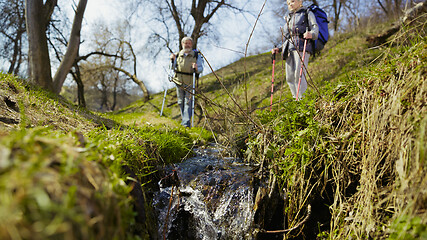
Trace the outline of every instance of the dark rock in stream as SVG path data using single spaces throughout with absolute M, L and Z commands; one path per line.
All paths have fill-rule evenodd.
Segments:
M 280 203 L 277 186 L 257 180 L 255 175 L 254 166 L 250 166 L 237 159 L 224 156 L 224 149 L 215 146 L 205 149 L 195 149 L 196 156 L 174 166 L 165 167 L 164 171 L 168 174 L 175 170 L 179 179 L 180 186 L 173 185 L 160 187 L 160 191 L 154 194 L 154 200 L 153 204 L 158 218 L 158 231 L 159 239 L 165 238 L 170 240 L 181 239 L 190 240 L 195 239 L 199 240 L 248 239 L 259 240 L 267 238 L 259 238 L 257 231 L 258 227 L 267 228 L 283 228 L 283 201 Z M 268 193 L 254 206 L 255 197 L 259 189 Z M 269 189 L 270 184 L 273 188 Z
M 173 170 L 172 173 L 171 173 L 163 178 L 159 181 L 159 187 L 162 188 L 170 187 L 174 186 L 178 186 L 180 185 L 180 181 L 176 171 Z

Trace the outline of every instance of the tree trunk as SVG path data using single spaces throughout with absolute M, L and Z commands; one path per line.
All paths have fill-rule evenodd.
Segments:
M 82 81 L 80 77 L 79 81 L 76 81 L 78 87 L 77 91 L 78 97 L 78 102 L 79 106 L 86 108 L 87 106 L 85 101 L 84 92 L 84 86 Z
M 119 78 L 118 77 L 118 72 L 115 77 L 115 79 L 113 89 L 113 102 L 110 110 L 113 111 L 114 111 L 117 103 L 117 90 L 118 86 L 117 88 Z
M 46 33 L 47 23 L 46 18 L 43 0 L 26 0 L 26 20 L 29 48 L 28 53 L 29 63 L 28 68 L 29 80 L 34 83 L 41 86 L 46 89 L 53 91 L 50 59 L 49 54 Z
M 13 41 L 13 51 L 12 60 L 10 62 L 10 66 L 8 70 L 8 73 L 13 73 L 17 64 L 18 59 L 19 55 L 19 52 L 17 51 L 20 51 L 19 46 L 19 42 L 18 35 Z M 18 34 L 19 36 L 19 33 Z
M 335 14 L 333 23 L 334 25 L 334 31 L 336 31 L 338 30 L 338 26 L 340 18 L 340 15 L 342 7 L 342 2 L 337 0 L 334 0 L 333 2 L 334 14 L 334 16 Z
M 386 9 L 386 7 L 382 4 L 381 0 L 377 0 L 377 1 L 381 8 L 388 17 L 389 13 L 388 9 Z
M 67 75 L 70 71 L 76 57 L 77 56 L 80 43 L 80 34 L 82 21 L 85 9 L 87 4 L 87 0 L 80 0 L 76 11 L 68 47 L 66 52 L 55 75 L 54 79 L 52 79 L 51 66 L 46 32 L 48 24 L 51 18 L 54 8 L 57 4 L 57 0 L 26 0 L 26 18 L 29 47 L 28 56 L 29 60 L 28 69 L 29 77 L 30 81 L 40 86 L 57 94 L 59 94 Z
M 20 15 L 17 26 L 20 26 L 17 30 L 16 34 L 13 38 L 13 52 L 12 59 L 10 62 L 10 66 L 8 70 L 8 73 L 15 73 L 19 72 L 20 62 L 22 59 L 22 37 L 26 30 L 25 29 L 25 16 Z
M 19 74 L 20 67 L 23 60 L 22 59 L 23 55 L 22 48 L 22 38 L 19 42 L 19 49 L 21 49 L 21 51 L 19 51 L 17 65 L 14 69 L 14 74 L 17 75 Z
M 69 42 L 66 53 L 65 54 L 63 60 L 62 60 L 53 80 L 54 86 L 54 93 L 59 94 L 68 73 L 69 73 L 72 66 L 78 54 L 79 47 L 80 43 L 80 37 L 81 27 L 85 9 L 87 4 L 87 0 L 80 0 L 76 11 Z
M 84 86 L 81 76 L 80 70 L 78 65 L 76 61 L 73 66 L 75 70 L 75 72 L 70 71 L 77 85 L 77 90 L 78 104 L 81 108 L 82 107 L 86 108 L 86 104 L 84 94 Z
M 109 110 L 108 97 L 108 88 L 105 83 L 105 76 L 101 77 L 103 78 L 101 82 L 101 101 L 100 108 L 99 110 L 103 112 L 104 110 L 104 105 L 107 112 Z

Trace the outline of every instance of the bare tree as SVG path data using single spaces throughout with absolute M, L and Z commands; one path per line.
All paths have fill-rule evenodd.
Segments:
M 407 4 L 408 0 L 377 0 L 377 2 L 380 7 L 389 19 L 390 18 L 396 18 L 394 17 L 399 16 L 402 14 L 403 10 Z
M 109 110 L 110 108 L 110 104 L 108 98 L 109 92 L 110 92 L 109 88 L 110 84 L 106 75 L 103 74 L 99 76 L 102 78 L 100 78 L 99 85 L 95 86 L 100 90 L 101 94 L 101 101 L 99 110 L 103 111 L 104 109 Z
M 97 55 L 108 57 L 116 58 L 120 58 L 120 56 L 116 55 L 109 54 L 104 52 L 99 52 L 95 51 L 87 54 L 83 56 L 77 56 L 73 64 L 72 69 L 70 69 L 70 73 L 75 81 L 77 85 L 77 93 L 78 105 L 82 107 L 86 107 L 86 101 L 84 95 L 84 84 L 82 78 L 82 74 L 80 68 L 79 62 L 82 61 L 86 61 L 90 56 Z
M 115 66 L 109 62 L 114 62 L 114 57 L 108 57 L 101 55 L 93 55 L 89 61 L 83 61 L 78 65 L 81 70 L 81 80 L 85 83 L 86 91 L 89 93 L 87 97 L 87 107 L 94 110 L 103 111 L 113 111 L 118 107 L 123 107 L 123 103 L 126 102 L 126 96 L 130 96 L 126 92 L 130 87 L 128 78 L 110 66 Z M 107 63 L 104 61 L 110 61 Z
M 46 33 L 49 24 L 56 5 L 57 5 L 57 0 L 26 0 L 26 18 L 29 47 L 29 67 L 29 80 L 59 95 L 59 93 L 66 78 L 77 56 L 80 43 L 80 33 L 84 12 L 87 4 L 87 0 L 80 0 L 76 9 L 68 46 L 65 54 L 53 78 L 51 74 L 51 65 L 47 38 Z
M 73 67 L 70 71 L 71 74 L 77 85 L 77 95 L 78 105 L 82 107 L 86 108 L 86 101 L 84 95 L 84 86 L 81 75 L 80 67 L 78 64 L 79 61 L 77 60 L 73 63 Z
M 193 0 L 189 1 L 183 0 L 160 0 L 156 1 L 146 0 L 134 0 L 141 6 L 147 6 L 147 4 L 156 11 L 156 16 L 153 20 L 156 24 L 159 23 L 164 27 L 155 29 L 154 28 L 149 40 L 149 44 L 162 42 L 162 46 L 165 46 L 172 52 L 171 44 L 175 42 L 181 48 L 179 41 L 185 36 L 192 36 L 194 43 L 194 47 L 197 48 L 197 45 L 200 38 L 206 36 L 211 32 L 209 29 L 210 24 L 209 23 L 216 14 L 221 10 L 234 11 L 234 12 L 245 13 L 246 11 L 241 7 L 229 0 Z
M 147 101 L 149 100 L 149 93 L 145 85 L 142 80 L 140 80 L 137 76 L 137 58 L 135 53 L 131 44 L 127 41 L 120 40 L 120 48 L 122 48 L 126 45 L 131 54 L 133 61 L 133 73 L 129 72 L 122 67 L 115 64 L 111 67 L 114 69 L 124 74 L 130 79 L 134 82 L 140 87 L 144 94 L 144 100 Z
M 10 64 L 8 69 L 8 73 L 18 74 L 21 65 L 24 59 L 24 55 L 22 49 L 24 39 L 26 31 L 25 22 L 25 13 L 24 0 L 0 0 L 0 34 L 4 37 L 3 40 L 2 57 L 8 60 Z
M 369 15 L 375 14 L 377 9 L 382 9 L 384 13 L 398 16 L 404 7 L 404 3 L 410 1 L 400 0 L 378 0 L 367 3 L 366 1 L 356 0 L 312 0 L 306 1 L 306 5 L 316 4 L 327 12 L 330 23 L 330 29 L 336 31 L 334 32 L 344 31 L 358 26 L 360 22 L 360 18 Z M 276 11 L 279 17 L 283 17 L 287 10 L 286 4 L 286 0 L 275 0 Z M 366 9 L 372 10 L 370 12 Z
M 129 24 L 126 22 L 118 22 L 116 26 L 111 31 L 111 27 L 103 24 L 100 24 L 98 28 L 100 31 L 93 34 L 95 38 L 94 42 L 97 52 L 112 53 L 110 54 L 104 54 L 103 66 L 98 66 L 102 69 L 109 68 L 120 73 L 125 76 L 126 79 L 129 79 L 139 86 L 143 93 L 145 102 L 149 100 L 150 94 L 143 81 L 138 78 L 137 59 L 137 55 L 131 42 L 124 39 L 128 38 L 126 31 L 130 28 Z
M 343 8 L 343 5 L 348 1 L 344 0 L 333 0 L 332 4 L 333 14 L 334 12 L 333 19 L 333 27 L 334 31 L 337 31 L 338 29 L 339 22 L 341 17 L 341 13 Z

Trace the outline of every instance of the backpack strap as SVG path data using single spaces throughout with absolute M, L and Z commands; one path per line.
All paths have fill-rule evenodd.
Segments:
M 193 49 L 196 60 L 196 64 L 197 64 L 197 60 L 199 56 L 199 51 L 197 49 Z M 196 72 L 195 74 L 196 76 L 196 78 L 198 81 L 200 74 Z
M 193 75 L 193 73 L 182 72 L 180 71 L 174 71 L 178 74 L 189 75 Z
M 307 23 L 307 26 L 310 32 L 311 28 L 310 30 L 310 24 L 308 16 L 309 12 L 311 12 L 311 9 L 312 5 L 310 5 L 310 6 L 306 8 L 305 15 Z M 312 43 L 313 54 L 313 58 L 315 57 L 316 53 L 316 41 L 312 39 L 310 39 L 311 45 Z

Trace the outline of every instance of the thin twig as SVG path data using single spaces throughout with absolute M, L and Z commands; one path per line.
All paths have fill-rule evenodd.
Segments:
M 258 15 L 251 32 L 245 47 L 244 60 L 244 73 L 243 77 L 244 79 L 245 95 L 245 99 L 247 108 L 247 112 L 249 112 L 249 105 L 247 93 L 247 86 L 246 75 L 247 71 L 246 64 L 246 60 L 248 49 L 248 47 L 252 37 L 255 30 L 255 28 L 263 10 L 267 1 L 268 0 L 265 0 Z
M 165 221 L 165 225 L 163 231 L 163 239 L 166 240 L 166 234 L 168 223 L 169 216 L 170 212 L 171 204 L 172 206 L 173 194 L 174 186 L 172 186 L 171 190 L 171 194 L 169 202 L 168 209 Z
M 223 49 L 226 50 L 240 54 L 244 55 L 245 53 L 240 51 L 224 47 L 214 44 L 216 43 L 210 42 L 211 45 L 217 48 Z
M 281 234 L 289 232 L 294 230 L 298 228 L 308 220 L 311 214 L 311 205 L 309 204 L 307 208 L 307 216 L 299 223 L 293 227 L 289 229 L 281 230 L 271 230 L 273 231 L 261 230 L 260 232 L 264 233 L 275 234 Z
M 244 111 L 231 94 L 220 79 L 216 73 L 213 69 L 209 62 L 203 54 L 203 53 L 200 52 L 211 70 L 211 71 L 214 75 L 218 81 L 224 89 L 230 98 L 239 109 L 242 114 L 255 125 L 260 128 L 263 128 L 258 124 Z

